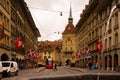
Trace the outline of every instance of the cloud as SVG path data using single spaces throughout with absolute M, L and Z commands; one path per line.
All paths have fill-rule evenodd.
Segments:
M 25 0 L 25 1 L 30 9 L 30 11 L 32 15 L 36 25 L 38 28 L 42 36 L 42 37 L 38 39 L 40 40 L 44 40 L 49 38 L 49 41 L 51 37 L 51 40 L 55 39 L 59 39 L 62 37 L 60 36 L 61 34 L 56 35 L 54 32 L 58 32 L 62 33 L 63 32 L 65 28 L 68 23 L 69 12 L 70 8 L 70 0 Z M 85 6 L 85 4 L 88 4 L 89 0 L 71 0 L 72 11 L 73 21 L 73 22 L 75 26 L 80 18 L 80 15 Z M 64 13 L 63 14 L 63 16 L 60 16 L 60 12 Z

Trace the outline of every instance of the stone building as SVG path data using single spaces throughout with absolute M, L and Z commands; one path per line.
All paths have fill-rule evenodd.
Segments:
M 68 20 L 68 23 L 66 27 L 65 28 L 65 29 L 62 34 L 63 43 L 62 44 L 62 64 L 64 65 L 65 64 L 70 65 L 71 63 L 75 63 L 75 59 L 76 47 L 76 39 L 75 28 L 73 24 L 72 11 L 72 10 L 70 5 L 70 12 Z
M 4 39 L 0 40 L 0 60 L 13 60 L 15 57 L 15 61 L 16 60 L 27 58 L 24 56 L 27 56 L 27 50 L 31 49 L 32 48 L 36 49 L 36 51 L 38 46 L 37 43 L 37 37 L 40 37 L 40 34 L 34 22 L 30 12 L 28 8 L 27 7 L 26 2 L 25 4 L 24 0 L 0 0 L 0 22 L 3 21 L 4 21 L 4 29 L 5 35 L 6 35 Z M 22 37 L 23 45 L 24 43 L 24 48 L 22 50 L 18 50 L 15 46 L 14 44 L 15 40 L 19 37 Z
M 47 64 L 45 62 L 45 60 L 51 58 L 49 59 L 53 59 L 53 62 L 57 64 L 57 65 L 61 65 L 62 61 L 62 40 L 49 41 L 47 40 L 45 41 L 38 41 L 38 46 L 39 46 L 38 50 L 39 50 L 40 57 L 38 61 L 38 65 L 42 64 L 43 65 Z
M 81 67 L 85 67 L 85 64 L 89 62 L 89 61 L 93 63 L 93 65 L 94 65 L 98 64 L 99 68 L 98 66 L 99 69 L 114 70 L 118 66 L 120 66 L 120 54 L 119 56 L 120 48 L 120 30 L 119 25 L 120 27 L 120 9 L 116 8 L 112 13 L 112 16 L 109 18 L 111 11 L 116 4 L 119 3 L 120 3 L 120 0 L 89 0 L 89 4 L 85 6 L 85 8 L 82 13 L 81 16 L 81 18 L 78 23 L 76 27 L 77 41 L 77 50 L 79 50 L 83 53 L 81 57 L 76 61 L 79 66 Z M 102 41 L 103 47 L 102 51 L 100 52 L 97 51 L 97 40 L 99 40 L 100 39 Z M 86 53 L 86 47 L 89 47 L 91 51 L 91 56 L 87 56 Z M 108 20 L 109 21 L 109 25 L 108 22 Z

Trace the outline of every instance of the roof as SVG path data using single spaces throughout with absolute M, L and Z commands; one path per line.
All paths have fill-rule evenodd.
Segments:
M 74 27 L 73 23 L 69 23 L 66 27 L 63 33 L 62 34 L 74 33 Z
M 40 50 L 45 49 L 43 48 L 48 48 L 48 47 L 52 50 L 53 50 L 57 47 L 61 47 L 62 45 L 62 40 L 60 41 L 39 41 L 38 44 Z

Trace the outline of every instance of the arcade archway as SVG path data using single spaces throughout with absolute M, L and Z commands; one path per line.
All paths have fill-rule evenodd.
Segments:
M 114 70 L 118 65 L 118 54 L 115 54 L 114 57 Z
M 69 60 L 71 59 L 67 59 L 66 62 L 67 65 L 69 65 L 71 61 Z
M 8 55 L 6 55 L 5 53 L 1 55 L 1 61 L 8 61 L 9 59 Z

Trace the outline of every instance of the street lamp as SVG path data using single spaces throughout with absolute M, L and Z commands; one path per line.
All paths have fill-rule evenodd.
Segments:
M 113 13 L 115 9 L 120 8 L 120 4 L 118 3 L 114 6 L 113 7 L 111 10 L 109 17 L 108 16 L 107 26 L 105 34 L 105 36 L 108 30 L 110 19 L 112 15 L 112 13 Z

